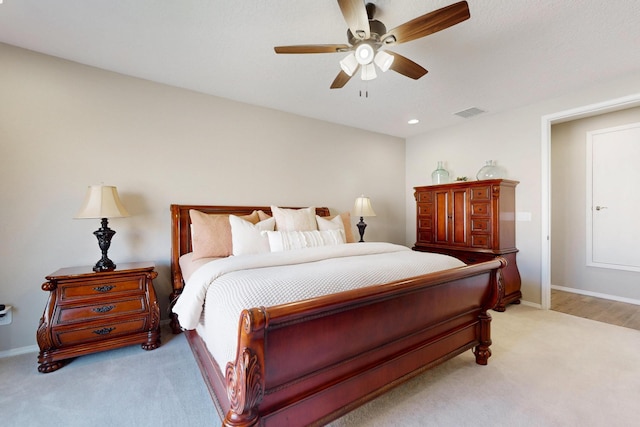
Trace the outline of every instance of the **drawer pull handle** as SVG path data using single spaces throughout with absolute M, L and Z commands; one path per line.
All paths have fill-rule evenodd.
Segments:
M 116 307 L 113 305 L 109 305 L 111 306 L 96 307 L 91 310 L 97 313 L 106 313 L 110 311 Z
M 114 330 L 115 330 L 115 327 L 110 327 L 106 328 L 106 327 L 101 329 L 95 330 L 92 332 L 98 335 L 106 335 L 110 333 Z
M 105 286 L 100 286 L 92 288 L 95 290 L 95 291 L 105 293 L 103 292 L 108 292 L 114 288 L 116 286 L 110 285 L 103 285 Z

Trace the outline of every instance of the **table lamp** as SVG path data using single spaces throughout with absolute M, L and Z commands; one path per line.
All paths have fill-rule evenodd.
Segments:
M 357 226 L 359 230 L 360 238 L 359 242 L 364 242 L 363 238 L 366 226 L 367 226 L 363 219 L 365 217 L 372 217 L 376 215 L 372 208 L 371 203 L 369 198 L 362 195 L 356 199 L 354 206 L 353 213 L 355 216 L 359 216 L 360 220 Z
M 108 227 L 108 218 L 128 217 L 129 214 L 120 200 L 115 186 L 93 185 L 89 187 L 82 207 L 75 218 L 79 218 L 101 219 L 101 228 L 92 233 L 97 237 L 102 256 L 93 268 L 95 272 L 111 271 L 115 269 L 116 265 L 108 258 L 107 253 L 110 246 L 112 237 L 116 232 Z

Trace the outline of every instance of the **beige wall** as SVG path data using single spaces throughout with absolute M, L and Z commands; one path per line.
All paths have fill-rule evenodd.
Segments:
M 464 120 L 459 125 L 434 131 L 407 139 L 406 149 L 407 180 L 406 191 L 406 244 L 415 243 L 415 203 L 412 187 L 430 183 L 430 173 L 435 167 L 437 160 L 444 160 L 453 176 L 474 176 L 485 160 L 494 159 L 506 170 L 505 178 L 521 181 L 516 192 L 516 209 L 520 214 L 516 224 L 517 230 L 518 264 L 522 279 L 523 300 L 540 305 L 542 301 L 541 288 L 543 217 L 548 212 L 542 212 L 544 198 L 548 197 L 547 189 L 542 187 L 543 180 L 542 117 L 549 115 L 638 93 L 640 86 L 640 72 L 555 98 L 520 108 L 493 114 L 490 105 L 477 105 L 487 110 L 487 114 Z M 528 213 L 532 219 L 527 220 Z
M 327 205 L 335 212 L 349 210 L 359 193 L 371 195 L 378 217 L 368 219 L 367 240 L 383 240 L 412 245 L 415 241 L 415 204 L 412 187 L 427 184 L 438 160 L 444 160 L 453 176 L 474 176 L 485 160 L 494 159 L 506 169 L 506 177 L 520 181 L 517 191 L 517 211 L 531 214 L 531 221 L 517 221 L 517 240 L 525 300 L 540 304 L 542 212 L 541 118 L 546 115 L 639 92 L 640 74 L 630 75 L 551 100 L 493 115 L 489 105 L 478 105 L 490 113 L 463 121 L 458 125 L 410 138 L 405 143 L 400 139 L 225 100 L 107 72 L 0 44 L 0 281 L 0 302 L 15 306 L 13 324 L 0 327 L 0 355 L 35 345 L 35 332 L 47 297 L 40 287 L 46 275 L 63 266 L 92 265 L 100 256 L 93 232 L 100 224 L 95 220 L 72 220 L 82 201 L 87 185 L 101 183 L 116 185 L 132 217 L 109 221 L 116 233 L 109 254 L 115 262 L 154 260 L 160 273 L 156 283 L 164 311 L 169 290 L 169 203 Z
M 640 106 L 624 110 L 552 125 L 551 145 L 551 285 L 559 286 L 616 297 L 640 300 L 640 272 L 617 270 L 586 266 L 586 190 L 586 134 L 590 131 L 628 124 L 640 122 Z M 629 251 L 637 251 L 638 247 L 630 247 Z M 628 159 L 629 162 L 636 162 L 640 159 Z
M 35 346 L 35 333 L 48 295 L 40 289 L 46 275 L 64 266 L 93 265 L 101 256 L 93 231 L 99 227 L 99 220 L 73 220 L 88 185 L 103 183 L 117 186 L 122 199 L 132 217 L 109 221 L 116 233 L 108 256 L 115 262 L 154 260 L 161 275 L 155 281 L 164 315 L 170 290 L 169 273 L 170 238 L 169 207 L 170 203 L 261 205 L 326 205 L 335 213 L 350 210 L 356 197 L 364 192 L 371 197 L 377 217 L 368 219 L 367 239 L 405 243 L 405 147 L 402 139 L 341 126 L 144 81 L 0 44 L 0 213 L 0 302 L 15 306 L 12 325 L 0 326 L 0 355 Z

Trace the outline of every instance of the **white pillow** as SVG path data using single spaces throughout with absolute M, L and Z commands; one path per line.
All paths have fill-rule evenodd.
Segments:
M 343 234 L 345 232 L 344 221 L 339 215 L 330 220 L 317 215 L 316 216 L 316 221 L 318 226 L 318 230 L 322 231 L 333 230 L 342 230 Z
M 280 231 L 308 231 L 317 230 L 318 228 L 316 220 L 316 211 L 315 207 L 311 207 L 300 209 L 292 209 L 280 208 L 275 206 L 271 206 L 271 210 L 276 222 L 275 230 Z
M 273 231 L 275 226 L 275 219 L 271 218 L 261 221 L 254 225 L 250 222 L 242 219 L 234 215 L 229 215 L 229 221 L 231 226 L 232 248 L 234 256 L 249 254 L 265 253 L 270 251 L 269 241 L 267 237 L 262 234 L 262 231 Z
M 324 246 L 337 245 L 345 243 L 344 232 L 340 230 L 330 230 L 322 231 L 315 230 L 311 231 L 269 231 L 262 233 L 267 235 L 271 252 L 276 252 L 313 247 Z

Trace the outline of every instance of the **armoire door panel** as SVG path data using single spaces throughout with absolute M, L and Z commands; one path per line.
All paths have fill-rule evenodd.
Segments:
M 435 243 L 449 243 L 449 235 L 450 231 L 449 222 L 449 196 L 448 191 L 439 191 L 434 194 L 435 210 Z
M 456 189 L 451 192 L 452 204 L 449 216 L 452 233 L 451 238 L 451 243 L 455 245 L 467 245 L 467 222 L 466 218 L 467 206 L 467 189 Z

